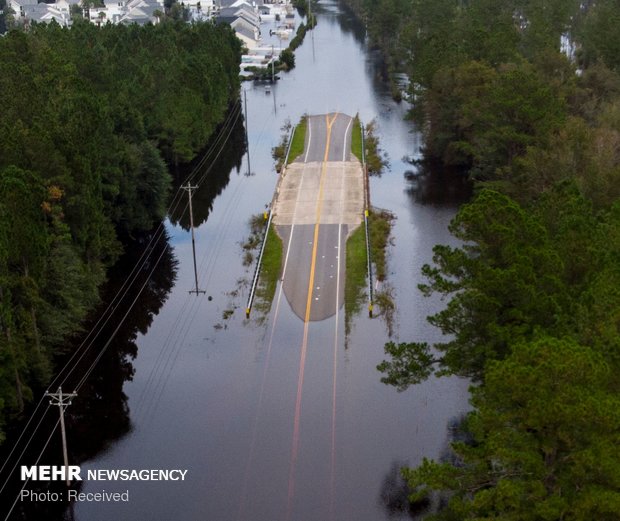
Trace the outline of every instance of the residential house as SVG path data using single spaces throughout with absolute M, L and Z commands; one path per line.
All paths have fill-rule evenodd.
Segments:
M 181 0 L 181 6 L 186 8 L 189 14 L 190 21 L 207 21 L 212 19 L 215 13 L 216 9 L 214 0 Z
M 45 3 L 28 3 L 30 0 L 12 0 L 12 2 L 21 3 L 19 15 L 16 15 L 16 20 L 23 22 L 24 24 L 33 23 L 48 23 L 55 22 L 62 26 L 71 26 L 71 6 L 79 4 L 79 0 L 58 0 L 57 2 L 49 4 Z
M 25 8 L 26 8 L 38 5 L 38 0 L 8 0 L 8 6 L 13 12 L 16 21 L 17 20 L 25 17 Z
M 258 45 L 260 38 L 260 17 L 257 8 L 242 0 L 237 0 L 220 9 L 216 19 L 218 23 L 228 23 L 235 31 L 237 36 L 249 50 Z M 226 0 L 221 1 L 224 4 Z
M 164 13 L 164 4 L 163 0 L 104 0 L 104 7 L 89 8 L 89 18 L 91 22 L 99 25 L 107 23 L 118 24 L 118 23 L 129 24 L 135 23 L 141 25 L 149 23 L 157 24 L 159 20 L 155 14 L 158 11 Z

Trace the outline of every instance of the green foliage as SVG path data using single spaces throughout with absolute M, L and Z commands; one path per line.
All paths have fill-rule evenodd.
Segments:
M 352 132 L 351 135 L 351 151 L 354 156 L 357 157 L 360 162 L 364 161 L 363 154 L 362 135 L 361 122 L 358 115 L 354 119 Z
M 348 236 L 346 248 L 345 313 L 345 323 L 347 334 L 350 330 L 350 322 L 352 317 L 360 311 L 363 299 L 366 295 L 365 289 L 368 273 L 365 226 L 361 225 Z M 389 212 L 382 210 L 370 210 L 368 219 L 369 227 L 369 248 L 376 279 L 380 281 L 386 280 L 387 248 L 391 231 L 391 224 L 394 217 Z M 385 293 L 381 296 L 381 308 L 390 328 L 390 316 L 393 304 L 389 294 Z
M 418 468 L 404 470 L 417 499 L 438 491 L 445 493 L 444 507 L 432 519 L 581 520 L 611 520 L 620 517 L 620 483 L 618 442 L 620 408 L 614 376 L 620 368 L 620 174 L 620 32 L 620 5 L 617 1 L 537 0 L 406 0 L 409 9 L 390 8 L 396 0 L 379 0 L 374 10 L 366 3 L 370 35 L 411 77 L 410 98 L 425 132 L 426 154 L 447 165 L 465 168 L 478 183 L 479 197 L 461 209 L 449 228 L 461 247 L 435 246 L 433 263 L 422 268 L 428 282 L 420 287 L 425 295 L 437 294 L 448 303 L 444 309 L 427 319 L 447 336 L 433 347 L 423 342 L 386 343 L 387 359 L 379 365 L 383 381 L 402 390 L 433 375 L 465 375 L 473 380 L 472 412 L 463 426 L 471 440 L 453 444 L 454 458 L 445 464 L 426 460 Z M 561 36 L 571 39 L 577 54 L 568 58 L 559 52 Z
M 472 443 L 453 443 L 453 449 L 459 461 L 458 465 L 436 463 L 427 460 L 417 469 L 404 471 L 410 486 L 417 490 L 417 497 L 432 489 L 452 492 L 447 508 L 433 519 L 482 519 L 546 520 L 550 519 L 599 520 L 615 520 L 620 510 L 620 468 L 617 464 L 619 458 L 620 404 L 613 370 L 600 354 L 571 340 L 543 337 L 529 343 L 517 344 L 505 361 L 490 363 L 486 371 L 485 386 L 472 389 L 472 403 L 476 409 L 468 416 L 466 425 L 473 438 Z
M 432 88 L 427 97 L 427 108 L 430 120 L 427 142 L 431 154 L 442 159 L 445 164 L 473 166 L 472 174 L 479 179 L 494 179 L 500 167 L 511 164 L 514 159 L 524 154 L 527 147 L 546 144 L 552 132 L 558 129 L 564 121 L 566 109 L 563 102 L 531 65 L 525 62 L 496 69 L 479 62 L 467 62 L 457 67 L 441 70 L 435 75 Z
M 237 96 L 240 44 L 229 27 L 206 24 L 189 25 L 171 22 L 146 27 L 108 24 L 100 28 L 77 19 L 70 30 L 54 24 L 33 25 L 28 32 L 10 31 L 0 42 L 0 180 L 0 423 L 10 413 L 21 410 L 32 394 L 31 388 L 45 385 L 50 372 L 51 361 L 98 300 L 98 288 L 105 278 L 105 269 L 114 263 L 121 251 L 121 239 L 129 239 L 133 233 L 149 230 L 164 215 L 170 182 L 165 161 L 189 161 L 205 143 Z
M 599 60 L 613 70 L 620 71 L 620 36 L 617 29 L 620 23 L 620 6 L 614 0 L 602 0 L 589 5 L 579 27 L 578 34 L 582 47 L 580 57 L 583 66 L 587 67 Z
M 620 367 L 620 217 L 620 205 L 616 201 L 608 211 L 597 212 L 572 181 L 556 184 L 526 209 L 498 192 L 483 190 L 472 204 L 464 206 L 450 226 L 452 233 L 464 243 L 461 247 L 436 246 L 433 266 L 423 267 L 429 283 L 420 287 L 428 295 L 436 293 L 449 298 L 446 308 L 428 319 L 450 337 L 449 341 L 432 346 L 422 343 L 389 343 L 384 347 L 390 358 L 377 367 L 384 373 L 382 381 L 403 390 L 433 374 L 469 375 L 478 385 L 471 390 L 474 409 L 465 426 L 473 442 L 452 444 L 457 458 L 452 464 L 427 461 L 416 469 L 405 471 L 411 485 L 423 495 L 432 490 L 450 491 L 449 506 L 436 519 L 548 519 L 592 519 L 615 519 L 620 511 L 617 502 L 617 463 L 617 442 L 620 407 L 614 375 Z
M 295 57 L 293 52 L 290 48 L 286 48 L 280 53 L 279 62 L 284 66 L 286 70 L 292 70 L 295 66 Z
M 561 278 L 564 267 L 561 258 L 555 250 L 545 229 L 538 220 L 505 196 L 493 191 L 483 191 L 474 202 L 463 207 L 450 226 L 451 232 L 466 244 L 462 247 L 435 246 L 433 261 L 435 266 L 425 265 L 422 270 L 430 283 L 419 286 L 425 295 L 436 293 L 451 298 L 447 307 L 429 318 L 430 322 L 452 337 L 449 341 L 434 346 L 441 355 L 437 359 L 430 357 L 429 345 L 422 351 L 418 344 L 413 344 L 411 349 L 421 352 L 424 361 L 419 363 L 427 373 L 429 360 L 433 360 L 441 374 L 456 374 L 481 380 L 486 360 L 506 357 L 512 342 L 529 339 L 540 328 L 559 331 L 568 318 L 569 306 L 567 291 Z M 402 361 L 381 365 L 382 370 L 388 373 L 388 381 L 394 381 L 396 375 L 391 375 L 392 369 L 398 371 Z M 419 382 L 420 376 L 413 374 L 411 383 Z M 407 383 L 399 376 L 399 388 Z
M 307 128 L 307 117 L 303 116 L 298 124 L 295 128 L 295 130 L 289 151 L 288 160 L 289 163 L 293 161 L 303 154 L 305 147 L 305 139 Z
M 391 225 L 394 218 L 393 214 L 385 210 L 373 209 L 369 211 L 368 223 L 371 258 L 375 268 L 375 276 L 377 280 L 382 281 L 386 280 L 387 262 L 387 249 L 391 231 Z
M 364 134 L 364 154 L 369 175 L 380 175 L 387 163 L 382 158 L 380 154 L 379 140 L 376 134 L 376 125 L 374 119 L 366 126 Z
M 347 335 L 350 331 L 351 325 L 351 318 L 359 312 L 365 295 L 364 289 L 367 278 L 367 258 L 366 253 L 365 230 L 363 225 L 359 225 L 348 237 L 346 243 L 346 257 L 344 301 L 345 315 L 345 328 Z
M 272 225 L 267 232 L 267 237 L 263 255 L 262 264 L 257 291 L 257 299 L 256 307 L 265 314 L 268 313 L 274 298 L 278 281 L 280 277 L 282 267 L 283 247 L 283 242 Z

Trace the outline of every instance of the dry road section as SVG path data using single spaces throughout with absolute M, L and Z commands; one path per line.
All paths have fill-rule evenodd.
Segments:
M 361 163 L 351 153 L 351 134 L 353 127 L 353 117 L 339 113 L 308 117 L 304 153 L 287 166 L 279 183 L 274 208 L 274 223 L 284 245 L 283 288 L 286 297 L 296 315 L 306 322 L 323 320 L 335 314 L 343 304 L 346 237 L 363 221 L 364 201 L 364 181 Z

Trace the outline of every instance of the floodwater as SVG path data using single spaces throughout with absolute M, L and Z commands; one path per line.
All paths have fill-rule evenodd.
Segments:
M 446 227 L 469 192 L 456 176 L 422 173 L 404 159 L 419 157 L 420 137 L 412 124 L 403 120 L 408 106 L 394 103 L 378 76 L 381 66 L 378 56 L 367 48 L 363 29 L 334 0 L 323 0 L 318 11 L 318 25 L 296 52 L 296 68 L 270 89 L 249 83 L 243 85 L 247 95 L 250 168 L 244 153 L 242 119 L 233 127 L 228 145 L 216 161 L 211 155 L 201 169 L 211 169 L 194 198 L 198 285 L 206 294 L 189 294 L 195 283 L 187 215 L 172 214 L 165 222 L 166 234 L 151 248 L 162 259 L 119 331 L 67 412 L 67 430 L 71 462 L 81 464 L 83 474 L 90 469 L 188 469 L 184 481 L 82 481 L 80 492 L 129 492 L 129 502 L 75 502 L 70 508 L 45 502 L 15 505 L 20 519 L 130 520 L 369 521 L 416 518 L 402 506 L 403 491 L 398 473 L 399 465 L 415 465 L 425 457 L 440 457 L 447 447 L 451 425 L 468 409 L 467 381 L 455 378 L 432 379 L 401 394 L 382 384 L 376 366 L 382 359 L 389 331 L 383 318 L 369 318 L 364 310 L 352 320 L 352 331 L 345 337 L 343 311 L 323 321 L 309 323 L 304 344 L 304 323 L 293 313 L 278 287 L 271 311 L 261 320 L 258 312 L 248 322 L 244 310 L 253 267 L 243 267 L 241 242 L 249 235 L 248 220 L 269 205 L 277 179 L 270 149 L 279 142 L 285 122 L 297 122 L 302 115 L 340 111 L 376 123 L 377 135 L 390 164 L 382 176 L 370 179 L 371 204 L 395 214 L 387 278 L 396 306 L 392 341 L 440 341 L 440 334 L 425 321 L 443 304 L 418 292 L 421 265 L 430 261 L 435 243 L 454 243 Z M 144 249 L 147 238 L 119 264 L 107 290 L 112 296 Z M 41 464 L 61 464 L 60 438 L 57 432 Z M 87 368 L 116 326 L 110 324 L 85 361 Z M 45 421 L 54 426 L 56 407 Z M 138 291 L 132 289 L 125 300 L 130 303 Z

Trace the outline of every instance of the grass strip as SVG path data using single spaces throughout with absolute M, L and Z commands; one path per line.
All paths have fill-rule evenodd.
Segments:
M 282 251 L 283 246 L 282 241 L 276 232 L 275 228 L 272 224 L 268 231 L 267 239 L 263 255 L 262 263 L 256 295 L 257 299 L 255 306 L 260 312 L 267 313 L 270 309 L 272 304 L 280 274 L 283 254 Z
M 363 162 L 362 134 L 361 123 L 358 115 L 354 118 L 353 127 L 351 138 L 351 150 L 352 154 L 358 158 L 360 162 Z
M 292 162 L 298 157 L 303 154 L 305 146 L 305 138 L 307 126 L 307 117 L 303 116 L 300 121 L 298 125 L 296 126 L 292 142 L 290 148 L 287 164 Z
M 364 289 L 366 284 L 367 276 L 366 243 L 365 245 L 365 232 L 363 223 L 350 235 L 346 243 L 345 294 L 345 331 L 347 335 L 350 331 L 350 319 L 359 312 L 365 295 Z
M 364 299 L 368 297 L 365 290 L 367 282 L 367 265 L 365 231 L 363 223 L 348 238 L 346 246 L 345 308 L 345 333 L 349 335 L 351 327 L 351 320 L 361 309 Z M 380 281 L 384 281 L 387 273 L 387 248 L 389 240 L 393 216 L 389 211 L 375 209 L 369 212 L 369 233 L 371 260 L 374 267 L 374 277 Z M 393 302 L 383 302 L 382 298 L 390 301 L 390 295 L 377 295 L 381 309 L 393 308 Z
M 392 214 L 385 210 L 378 210 L 374 209 L 369 211 L 369 235 L 371 255 L 371 259 L 375 267 L 375 278 L 380 281 L 384 281 L 386 277 L 386 254 L 391 228 L 391 221 L 395 218 Z

